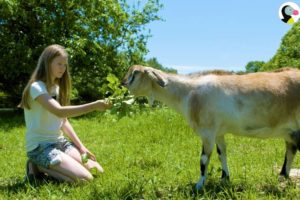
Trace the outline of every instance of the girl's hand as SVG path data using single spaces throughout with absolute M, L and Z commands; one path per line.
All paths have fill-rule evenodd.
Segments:
M 106 111 L 104 110 L 108 109 L 112 107 L 112 103 L 108 100 L 106 99 L 104 100 L 98 100 L 96 101 L 97 105 L 97 108 L 96 109 L 100 111 Z
M 82 154 L 86 153 L 88 156 L 88 158 L 94 161 L 96 161 L 96 156 L 92 153 L 84 146 L 79 149 L 79 150 L 81 154 Z

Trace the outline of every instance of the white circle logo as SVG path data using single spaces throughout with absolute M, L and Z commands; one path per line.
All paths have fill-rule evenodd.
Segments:
M 300 16 L 300 11 L 299 6 L 295 3 L 291 2 L 287 2 L 283 4 L 282 4 L 279 9 L 279 18 L 285 23 L 289 24 L 293 24 L 298 21 L 298 20 Z

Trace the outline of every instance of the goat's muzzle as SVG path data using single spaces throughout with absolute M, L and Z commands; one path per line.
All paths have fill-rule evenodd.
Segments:
M 121 83 L 122 86 L 127 87 L 128 85 L 128 81 L 127 80 L 123 80 Z

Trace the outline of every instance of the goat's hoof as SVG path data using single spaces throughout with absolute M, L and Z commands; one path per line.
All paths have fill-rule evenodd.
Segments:
M 283 175 L 279 175 L 278 180 L 279 182 L 283 182 L 287 180 L 289 178 Z
M 198 182 L 195 187 L 196 191 L 201 191 L 203 188 L 203 183 L 199 182 Z
M 221 180 L 222 183 L 226 183 L 230 182 L 230 180 L 229 176 L 225 177 L 222 177 Z

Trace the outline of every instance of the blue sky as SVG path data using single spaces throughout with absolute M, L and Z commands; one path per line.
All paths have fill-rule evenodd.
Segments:
M 153 22 L 147 26 L 151 31 L 152 37 L 149 38 L 148 45 L 149 52 L 146 58 L 156 57 L 163 66 L 177 69 L 179 73 L 187 73 L 209 69 L 244 70 L 246 64 L 250 61 L 268 61 L 276 52 L 280 44 L 282 38 L 292 26 L 284 23 L 279 19 L 278 12 L 280 5 L 288 1 L 273 0 L 269 1 L 253 0 L 249 1 L 241 0 L 213 1 L 191 0 L 160 0 L 164 4 L 164 8 L 160 10 L 159 14 L 165 21 Z M 300 0 L 292 1 L 300 6 Z

